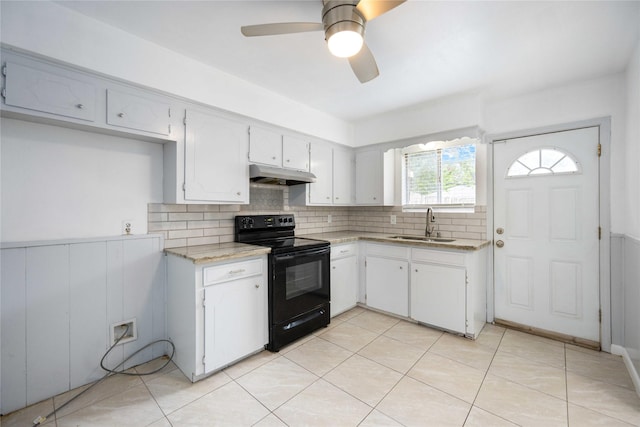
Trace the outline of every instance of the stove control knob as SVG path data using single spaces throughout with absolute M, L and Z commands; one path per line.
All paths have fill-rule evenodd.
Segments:
M 254 221 L 252 218 L 246 217 L 242 219 L 242 228 L 246 229 L 248 228 L 252 228 L 254 223 Z

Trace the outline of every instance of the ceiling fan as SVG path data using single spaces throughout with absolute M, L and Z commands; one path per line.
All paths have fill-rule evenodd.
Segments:
M 371 52 L 364 41 L 364 35 L 367 22 L 383 14 L 405 2 L 407 0 L 323 0 L 322 23 L 300 22 L 275 23 L 243 26 L 241 30 L 242 34 L 247 37 L 286 34 L 324 30 L 329 50 L 336 56 L 348 58 L 351 68 L 361 84 L 371 80 L 379 75 L 377 64 Z

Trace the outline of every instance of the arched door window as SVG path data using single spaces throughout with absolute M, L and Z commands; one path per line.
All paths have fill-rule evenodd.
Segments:
M 561 150 L 554 148 L 540 148 L 523 154 L 510 165 L 507 171 L 507 178 L 525 177 L 532 176 L 540 176 L 581 173 L 580 164 L 569 154 Z

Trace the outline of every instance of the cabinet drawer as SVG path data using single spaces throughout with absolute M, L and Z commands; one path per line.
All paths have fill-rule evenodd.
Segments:
M 233 263 L 208 267 L 203 269 L 203 273 L 204 287 L 213 284 L 262 274 L 262 270 L 263 264 L 261 259 L 258 259 L 249 261 Z
M 340 244 L 342 245 L 331 246 L 331 259 L 336 259 L 356 255 L 357 253 L 357 244 Z
M 412 261 L 422 261 L 432 263 L 465 266 L 465 254 L 446 251 L 421 249 L 412 249 Z
M 169 104 L 160 102 L 136 95 L 127 93 L 120 92 L 109 89 L 107 92 L 107 123 L 114 126 L 122 127 L 164 135 L 169 135 Z
M 380 256 L 388 258 L 400 258 L 405 260 L 409 258 L 409 248 L 405 246 L 385 245 L 367 244 L 366 249 L 366 254 Z
M 95 121 L 96 88 L 92 85 L 82 81 L 52 73 L 31 68 L 18 64 L 7 62 L 6 67 L 6 88 L 5 105 L 12 106 L 63 116 L 90 121 Z

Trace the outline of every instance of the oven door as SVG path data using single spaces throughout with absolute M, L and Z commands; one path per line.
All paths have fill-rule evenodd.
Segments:
M 271 320 L 273 324 L 284 322 L 294 317 L 312 310 L 330 301 L 330 271 L 329 267 L 330 257 L 330 247 L 303 250 L 282 254 L 274 254 L 272 258 L 272 279 L 270 292 L 271 302 Z

